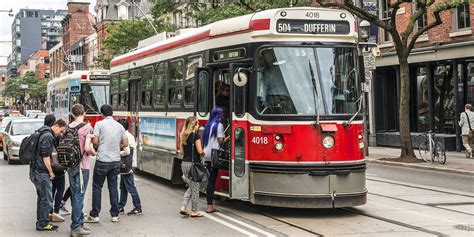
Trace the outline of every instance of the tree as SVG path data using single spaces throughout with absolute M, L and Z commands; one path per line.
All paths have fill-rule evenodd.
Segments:
M 346 10 L 353 14 L 361 19 L 366 20 L 380 27 L 391 35 L 397 56 L 399 61 L 400 71 L 400 89 L 399 112 L 400 134 L 401 153 L 400 158 L 416 159 L 413 149 L 411 137 L 410 121 L 409 123 L 410 113 L 409 109 L 410 103 L 410 78 L 408 58 L 411 52 L 414 47 L 419 36 L 442 23 L 440 15 L 442 12 L 457 6 L 460 4 L 470 2 L 467 0 L 448 0 L 444 1 L 430 0 L 392 0 L 388 7 L 390 10 L 390 16 L 388 20 L 382 20 L 378 17 L 354 5 L 352 1 L 348 0 L 331 1 L 321 0 L 316 0 L 322 7 L 335 7 Z M 417 4 L 417 9 L 410 17 L 407 26 L 403 28 L 397 25 L 397 11 L 401 8 L 402 4 Z M 415 31 L 415 26 L 418 20 L 422 20 L 428 14 L 432 14 L 434 21 L 429 22 L 421 28 Z
M 4 97 L 9 97 L 13 98 L 17 100 L 25 99 L 23 95 L 28 94 L 31 100 L 35 102 L 44 101 L 46 97 L 47 91 L 47 85 L 46 81 L 36 77 L 34 71 L 28 71 L 24 76 L 15 78 L 11 78 L 6 82 L 3 94 Z M 26 85 L 29 87 L 26 89 L 22 89 L 20 85 Z
M 155 33 L 152 27 L 149 22 L 145 19 L 134 19 L 132 20 L 124 20 L 119 23 L 115 25 L 111 25 L 108 29 L 109 35 L 104 39 L 103 44 L 104 49 L 108 55 L 103 54 L 93 59 L 97 65 L 102 67 L 108 69 L 110 64 L 111 58 L 128 52 L 138 46 L 139 41 L 155 35 Z M 170 28 L 167 24 L 159 20 L 155 20 L 154 24 L 158 31 L 159 32 L 169 30 Z
M 156 20 L 158 18 L 166 20 L 162 17 L 168 14 L 176 12 L 183 12 L 185 16 L 188 16 L 196 20 L 197 25 L 206 25 L 216 21 L 252 13 L 253 12 L 274 8 L 289 7 L 291 3 L 294 6 L 307 6 L 313 1 L 309 0 L 246 0 L 230 1 L 230 3 L 216 3 L 209 1 L 211 3 L 204 3 L 191 0 L 185 1 L 165 0 L 154 0 L 155 4 L 150 12 Z

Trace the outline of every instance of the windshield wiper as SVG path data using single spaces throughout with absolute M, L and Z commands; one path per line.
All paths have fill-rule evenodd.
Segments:
M 362 108 L 362 104 L 364 93 L 363 95 L 363 91 L 361 95 L 354 103 L 358 103 L 358 110 L 348 121 L 343 123 L 344 128 L 345 127 L 351 124 L 352 122 L 355 118 L 360 112 Z
M 316 81 L 315 82 L 314 72 L 312 68 L 311 61 L 312 60 L 308 60 L 308 62 L 311 78 L 313 89 L 313 97 L 315 106 L 316 118 L 316 125 L 319 125 L 319 104 L 318 102 L 319 96 L 317 92 Z

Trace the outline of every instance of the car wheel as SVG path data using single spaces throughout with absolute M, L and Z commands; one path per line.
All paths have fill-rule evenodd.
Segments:
M 4 160 L 7 160 L 8 162 L 9 159 L 7 154 L 6 149 L 3 150 Z

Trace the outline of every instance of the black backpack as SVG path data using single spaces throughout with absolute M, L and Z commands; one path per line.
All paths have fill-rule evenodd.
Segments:
M 24 164 L 29 164 L 33 161 L 36 160 L 37 150 L 40 139 L 40 137 L 44 132 L 35 131 L 34 133 L 27 137 L 23 139 L 20 145 L 19 156 L 19 160 Z
M 57 149 L 58 160 L 60 165 L 64 167 L 75 167 L 79 165 L 82 159 L 83 155 L 81 152 L 80 148 L 78 132 L 80 128 L 86 125 L 82 123 L 74 128 L 69 128 L 69 126 L 60 140 Z

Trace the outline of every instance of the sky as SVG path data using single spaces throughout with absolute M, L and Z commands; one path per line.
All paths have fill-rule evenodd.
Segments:
M 25 8 L 32 9 L 54 9 L 52 10 L 61 9 L 67 9 L 67 4 L 68 0 L 0 0 L 0 10 L 7 10 L 13 9 L 14 14 L 18 13 L 19 9 Z M 13 21 L 14 17 L 9 17 L 7 12 L 0 12 L 0 65 L 7 65 L 7 57 L 11 52 L 11 43 L 7 43 L 2 41 L 11 41 L 11 25 Z M 93 9 L 95 5 L 96 0 L 84 0 L 90 2 L 90 12 L 94 14 Z

